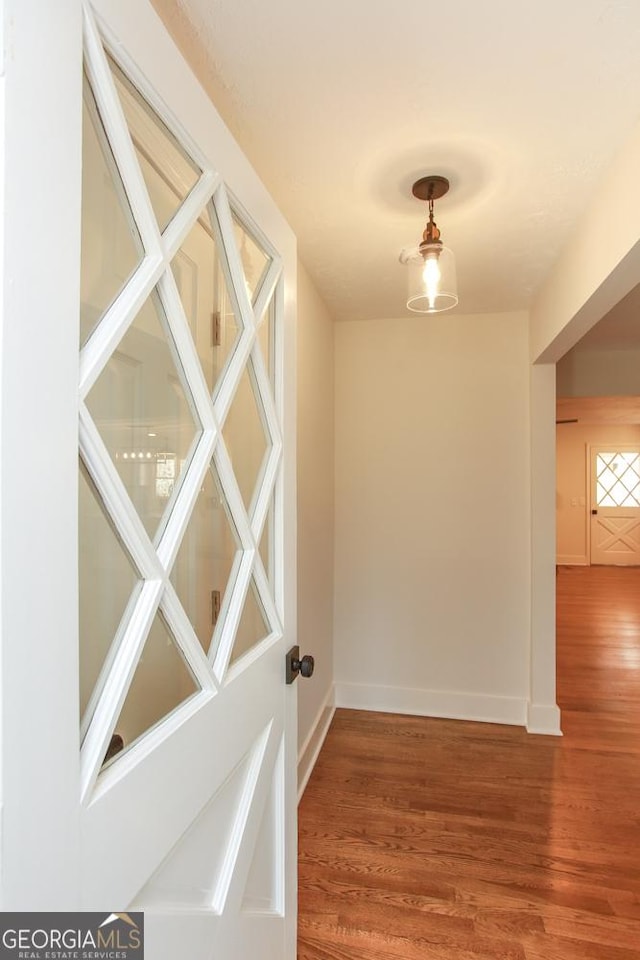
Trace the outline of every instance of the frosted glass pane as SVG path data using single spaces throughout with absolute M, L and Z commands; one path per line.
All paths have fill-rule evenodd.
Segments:
M 151 296 L 125 335 L 87 397 L 87 405 L 113 461 L 149 535 L 153 537 L 168 509 L 171 499 L 185 468 L 192 441 L 202 431 L 174 362 L 174 352 L 170 345 L 170 336 L 159 299 Z
M 115 83 L 151 201 L 160 229 L 164 229 L 199 178 L 201 172 L 168 128 L 153 109 L 120 70 L 114 62 L 110 60 Z
M 255 585 L 252 579 L 250 590 L 248 590 L 242 615 L 238 627 L 230 661 L 232 663 L 269 635 L 270 631 L 265 612 L 259 599 Z
M 264 312 L 260 325 L 258 327 L 258 341 L 260 349 L 270 381 L 273 382 L 273 342 L 274 326 L 273 321 L 274 307 L 273 300 Z
M 154 620 L 115 728 L 115 734 L 122 738 L 124 750 L 128 748 L 197 691 L 199 687 L 177 646 L 167 625 L 161 616 L 157 615 Z
M 80 718 L 84 714 L 128 602 L 139 582 L 137 574 L 127 554 L 106 517 L 101 501 L 90 479 L 81 464 L 79 476 L 79 604 Z
M 172 268 L 209 390 L 212 393 L 228 358 L 234 351 L 240 336 L 240 325 L 235 315 L 227 289 L 207 210 L 203 213 L 190 232 L 172 262 Z
M 232 461 L 234 471 L 245 505 L 249 510 L 270 446 L 270 441 L 260 412 L 262 405 L 249 373 L 245 370 L 240 381 L 223 430 L 224 439 Z
M 114 159 L 110 149 L 88 81 L 85 76 L 83 91 L 82 204 L 82 218 L 80 344 L 84 344 L 105 312 L 133 273 L 142 256 L 142 245 Z
M 239 538 L 234 525 L 230 522 L 225 502 L 221 494 L 214 465 L 206 474 L 171 574 L 171 580 L 199 639 L 205 653 L 209 651 L 215 623 L 229 585 L 234 562 L 240 551 Z
M 239 251 L 246 285 L 249 298 L 253 301 L 259 290 L 270 263 L 271 259 L 262 249 L 249 232 L 234 214 L 234 229 Z
M 269 509 L 259 544 L 259 553 L 272 589 L 274 589 L 274 560 L 273 556 L 274 544 L 273 532 L 274 528 L 274 497 L 272 495 Z
M 599 453 L 596 458 L 596 471 L 597 481 L 596 502 L 598 506 L 633 507 L 640 507 L 640 457 L 637 452 Z

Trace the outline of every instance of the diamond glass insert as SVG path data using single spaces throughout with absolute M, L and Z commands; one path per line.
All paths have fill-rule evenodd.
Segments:
M 140 582 L 137 573 L 105 514 L 102 503 L 84 467 L 81 462 L 79 474 L 79 605 L 80 715 L 82 719 L 128 602 Z
M 88 81 L 85 75 L 83 91 L 82 208 L 80 343 L 83 345 L 141 260 L 143 248 L 115 162 Z
M 247 592 L 244 608 L 239 623 L 230 659 L 230 664 L 236 661 L 269 635 L 271 631 L 266 615 L 258 594 L 255 582 L 252 577 L 250 588 Z
M 274 515 L 274 496 L 272 495 L 268 512 L 259 545 L 259 552 L 272 590 L 274 589 L 273 568 L 273 537 Z
M 228 294 L 217 248 L 214 241 L 208 207 L 193 227 L 172 262 L 172 269 L 210 393 L 212 393 L 227 360 L 234 351 L 240 336 L 240 325 L 234 313 L 231 299 Z
M 640 507 L 640 452 L 607 452 L 597 454 L 596 461 L 596 502 L 598 507 Z
M 240 550 L 239 536 L 230 520 L 225 501 L 221 493 L 216 471 L 213 463 L 205 477 L 177 556 L 171 575 L 171 580 L 181 602 L 187 613 L 205 653 L 208 654 L 214 629 L 225 593 L 228 588 L 234 561 Z
M 265 275 L 271 262 L 271 258 L 265 253 L 234 213 L 233 217 L 235 238 L 237 242 L 248 294 L 251 301 L 253 302 L 259 290 Z
M 233 466 L 234 471 L 245 505 L 249 509 L 261 475 L 271 444 L 260 412 L 262 405 L 255 389 L 253 379 L 245 368 L 241 378 L 224 426 L 223 435 Z M 252 364 L 250 360 L 249 365 L 252 370 Z
M 273 334 L 274 326 L 273 322 L 274 308 L 274 304 L 272 299 L 265 311 L 257 331 L 257 336 L 260 349 L 269 377 L 270 382 L 273 383 Z
M 181 204 L 198 180 L 201 172 L 166 125 L 114 62 L 109 60 L 113 76 L 150 198 L 161 232 L 165 228 Z
M 168 504 L 185 468 L 193 439 L 202 432 L 176 369 L 166 320 L 158 296 L 151 295 L 122 340 L 87 397 L 87 405 L 122 480 L 150 537 L 154 536 L 168 510 Z
M 154 620 L 136 669 L 114 732 L 122 738 L 125 751 L 158 723 L 200 689 L 164 619 L 159 613 Z

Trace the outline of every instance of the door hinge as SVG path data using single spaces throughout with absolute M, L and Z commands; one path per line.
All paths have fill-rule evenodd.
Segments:
M 219 617 L 221 605 L 221 594 L 219 590 L 211 590 L 211 617 L 212 625 L 216 624 Z
M 212 315 L 212 346 L 218 346 L 221 344 L 221 316 L 219 312 L 214 312 Z

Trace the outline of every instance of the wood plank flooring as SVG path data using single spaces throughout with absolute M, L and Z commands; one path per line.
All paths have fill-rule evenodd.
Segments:
M 298 960 L 640 960 L 640 568 L 560 568 L 558 578 L 558 686 L 564 738 L 530 736 L 522 728 L 339 710 L 300 807 Z

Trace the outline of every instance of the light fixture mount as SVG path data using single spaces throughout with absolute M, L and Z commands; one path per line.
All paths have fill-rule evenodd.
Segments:
M 412 193 L 416 198 L 424 201 L 435 200 L 439 199 L 449 191 L 450 185 L 448 178 L 438 175 L 429 175 L 421 178 L 414 183 L 412 189 Z

